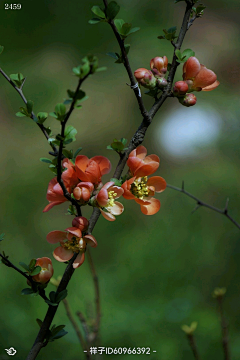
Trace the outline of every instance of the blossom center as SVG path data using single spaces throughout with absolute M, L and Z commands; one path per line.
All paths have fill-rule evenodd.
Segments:
M 131 193 L 136 197 L 142 200 L 143 198 L 148 196 L 150 191 L 146 183 L 147 183 L 148 177 L 146 176 L 144 177 L 140 177 L 138 178 L 132 183 L 131 188 Z
M 111 191 L 109 191 L 108 194 L 108 200 L 107 207 L 112 206 L 114 206 L 114 203 L 115 199 L 113 199 L 117 196 L 117 192 L 116 194 L 113 190 Z
M 72 250 L 72 251 L 77 253 L 82 252 L 84 252 L 86 248 L 86 242 L 83 238 L 73 237 L 72 236 L 71 240 L 66 241 L 64 244 L 62 244 L 63 247 L 68 250 Z

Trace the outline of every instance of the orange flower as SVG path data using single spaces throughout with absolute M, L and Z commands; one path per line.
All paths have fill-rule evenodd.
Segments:
M 47 193 L 47 199 L 49 202 L 49 204 L 44 208 L 43 212 L 46 212 L 50 210 L 53 206 L 58 205 L 64 202 L 68 201 L 63 194 L 62 188 L 61 187 L 57 180 L 57 177 L 54 177 L 49 183 Z M 67 187 L 67 189 L 70 193 L 70 188 Z
M 156 57 L 150 60 L 150 66 L 154 75 L 159 76 L 163 76 L 165 75 L 167 71 L 168 60 L 169 59 L 165 56 L 161 57 Z
M 146 157 L 147 153 L 147 149 L 143 146 L 141 145 L 131 152 L 128 159 L 127 164 L 133 176 L 140 177 L 147 176 L 152 174 L 158 169 L 160 160 L 158 156 L 153 154 Z
M 101 180 L 101 176 L 110 172 L 111 168 L 111 164 L 109 160 L 105 157 L 101 156 L 96 156 L 88 160 L 88 156 L 80 155 L 76 157 L 75 166 L 76 171 L 78 178 L 82 181 L 86 182 L 90 182 L 94 184 L 98 184 Z
M 75 188 L 74 187 L 73 194 L 76 200 L 81 200 L 83 203 L 88 202 L 94 189 L 94 185 L 90 182 L 80 182 L 80 184 L 79 182 Z
M 195 57 L 191 57 L 184 63 L 183 70 L 183 78 L 187 83 L 191 91 L 210 91 L 214 89 L 219 85 L 219 81 L 216 80 L 217 78 L 216 74 L 212 71 L 208 69 L 203 65 L 199 63 L 198 59 Z
M 60 242 L 60 246 L 59 246 L 54 250 L 53 255 L 56 260 L 60 262 L 65 262 L 69 260 L 73 257 L 74 253 L 79 253 L 73 263 L 73 268 L 77 268 L 82 265 L 85 259 L 85 254 L 87 243 L 92 247 L 97 247 L 97 242 L 93 235 L 86 235 L 82 236 L 82 231 L 77 227 L 70 227 L 63 231 L 53 231 L 47 234 L 47 241 L 52 244 Z
M 35 267 L 40 266 L 41 268 L 41 270 L 39 274 L 32 276 L 32 279 L 36 282 L 38 282 L 44 284 L 48 282 L 53 275 L 54 272 L 51 259 L 50 259 L 46 257 L 41 257 L 43 258 L 38 258 L 36 262 Z
M 165 190 L 166 186 L 166 181 L 162 177 L 158 176 L 151 177 L 149 180 L 147 176 L 141 177 L 137 177 L 135 176 L 130 179 L 125 181 L 122 186 L 124 190 L 123 198 L 130 200 L 135 200 L 139 205 L 140 203 L 142 213 L 146 215 L 152 215 L 158 212 L 160 208 L 160 200 L 153 198 L 155 192 L 159 193 Z
M 76 173 L 74 164 L 67 158 L 65 158 L 64 160 L 63 158 L 62 166 L 67 169 L 62 173 L 62 179 L 66 187 L 72 187 L 76 185 L 79 181 L 79 180 Z
M 123 194 L 124 190 L 120 187 L 114 185 L 114 182 L 109 182 L 104 185 L 96 196 L 95 199 L 101 212 L 104 217 L 105 218 L 110 221 L 114 221 L 115 220 L 115 216 L 113 215 L 119 215 L 123 212 L 124 208 L 122 204 L 114 200 L 118 198 Z

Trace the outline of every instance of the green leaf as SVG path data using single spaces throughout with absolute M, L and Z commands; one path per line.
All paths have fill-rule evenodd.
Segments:
M 114 150 L 111 146 L 110 144 L 109 146 L 108 144 L 107 149 L 112 150 Z
M 50 159 L 46 158 L 40 158 L 40 159 L 41 162 L 50 163 L 51 165 L 52 161 Z
M 73 152 L 71 149 L 70 151 L 66 149 L 63 149 L 62 152 L 65 157 L 69 159 L 72 159 L 73 157 Z
M 50 111 L 49 116 L 53 117 L 57 119 L 58 117 L 56 113 L 55 112 L 51 112 Z
M 58 303 L 67 297 L 68 293 L 67 289 L 66 289 L 62 291 L 56 295 L 56 297 L 55 301 Z
M 140 27 L 136 27 L 132 28 L 129 32 L 128 35 L 130 35 L 130 34 L 140 30 Z
M 91 9 L 92 12 L 100 18 L 106 19 L 105 18 L 105 14 L 102 9 L 98 6 L 93 6 Z
M 156 38 L 161 39 L 166 39 L 166 37 L 164 36 L 159 36 Z
M 96 69 L 96 72 L 106 71 L 107 69 L 107 67 L 100 67 Z
M 32 276 L 34 276 L 40 273 L 41 269 L 41 267 L 40 266 L 37 266 L 32 270 L 31 275 Z
M 99 18 L 94 18 L 90 20 L 87 22 L 90 24 L 96 24 L 100 22 L 102 20 Z
M 178 27 L 174 26 L 170 28 L 166 31 L 170 34 L 174 34 L 176 32 L 177 28 Z
M 15 115 L 18 117 L 25 117 L 26 115 L 21 112 L 17 112 Z
M 125 23 L 123 19 L 116 19 L 115 18 L 114 23 L 119 33 L 121 34 L 123 24 Z
M 19 262 L 19 265 L 22 266 L 25 270 L 29 272 L 29 266 L 23 262 Z
M 28 100 L 26 105 L 28 113 L 31 114 L 33 107 L 33 102 L 34 101 Z
M 66 108 L 64 104 L 60 103 L 56 105 L 55 108 L 55 113 L 61 116 L 62 117 L 64 116 L 66 112 Z
M 45 300 L 46 303 L 52 306 L 56 306 L 59 304 L 55 303 L 54 303 L 48 300 Z
M 125 138 L 121 138 L 121 141 L 125 146 L 127 142 L 127 139 Z
M 36 259 L 32 259 L 30 262 L 29 267 L 30 270 L 34 268 L 37 260 Z
M 49 294 L 49 299 L 50 297 L 51 302 L 55 303 L 57 301 L 55 300 L 56 292 L 55 291 L 51 291 Z
M 120 10 L 120 6 L 115 1 L 111 1 L 108 5 L 106 11 L 106 15 L 108 19 L 113 20 L 116 16 Z
M 0 55 L 3 51 L 4 49 L 4 46 L 0 46 Z
M 0 234 L 0 241 L 2 241 L 4 239 L 5 233 L 1 233 L 3 234 Z
M 43 124 L 46 119 L 47 119 L 48 115 L 48 113 L 46 112 L 39 112 L 37 115 L 38 123 Z
M 118 141 L 113 141 L 115 142 L 111 143 L 111 147 L 116 151 L 118 151 L 118 152 L 123 150 L 124 146 L 122 142 Z
M 124 23 L 122 26 L 122 28 L 120 34 L 124 36 L 127 36 L 132 26 L 132 24 L 128 23 Z
M 81 67 L 81 78 L 84 78 L 90 71 L 90 66 L 89 62 L 84 63 Z
M 80 76 L 81 72 L 80 70 L 81 66 L 77 66 L 79 67 L 75 67 L 71 70 L 73 71 L 75 75 Z
M 129 52 L 130 48 L 130 44 L 125 44 L 124 47 L 127 55 Z
M 117 56 L 117 54 L 113 52 L 109 52 L 105 54 L 115 59 L 116 60 L 118 60 L 119 56 Z
M 112 183 L 113 181 L 115 185 L 121 187 L 122 184 L 121 181 L 115 178 L 111 178 L 110 180 Z
M 25 288 L 21 291 L 21 295 L 30 295 L 34 293 L 35 293 L 33 289 L 31 288 Z
M 10 74 L 10 79 L 19 87 L 21 87 L 22 83 L 24 79 L 24 78 L 23 74 L 19 73 L 15 74 Z
M 50 127 L 46 128 L 45 126 L 44 128 L 48 135 L 52 134 L 51 133 L 51 131 Z
M 74 154 L 73 158 L 77 158 L 76 157 L 80 152 L 82 149 L 82 147 L 79 147 Z
M 67 334 L 69 333 L 63 329 L 64 330 L 59 331 L 54 337 L 50 337 L 49 341 L 53 341 L 62 337 L 66 335 Z
M 184 58 L 184 61 L 187 61 L 190 57 L 195 56 L 195 52 L 194 51 L 190 49 L 187 49 L 183 51 L 182 54 L 182 61 Z
M 69 125 L 65 128 L 64 134 L 65 140 L 66 141 L 70 139 L 72 139 L 72 141 L 75 141 L 76 140 L 75 136 L 77 133 L 77 131 L 73 126 Z
M 51 338 L 58 334 L 63 328 L 64 330 L 65 325 L 58 325 L 60 326 L 55 327 L 57 326 L 52 327 L 51 332 Z
M 36 320 L 40 328 L 41 328 L 41 327 L 43 323 L 40 319 L 37 318 Z
M 181 61 L 182 57 L 181 51 L 177 49 L 176 51 L 175 49 L 175 54 L 180 61 Z

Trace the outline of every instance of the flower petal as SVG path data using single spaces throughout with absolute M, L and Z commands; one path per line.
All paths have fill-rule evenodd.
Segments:
M 63 203 L 64 202 L 65 202 L 65 200 L 63 201 L 52 201 L 44 208 L 43 212 L 47 212 L 53 207 L 56 205 L 59 205 Z M 67 199 L 66 200 L 67 202 Z
M 67 239 L 67 235 L 66 232 L 55 230 L 57 231 L 52 231 L 48 233 L 46 238 L 48 242 L 52 244 L 63 241 L 63 240 Z
M 111 164 L 110 162 L 106 157 L 102 156 L 96 156 L 90 159 L 93 160 L 99 165 L 99 166 L 101 174 L 102 175 L 109 173 L 111 169 Z
M 183 80 L 194 78 L 199 73 L 201 66 L 197 58 L 195 57 L 191 57 L 184 63 L 183 70 Z
M 101 209 L 100 208 L 101 214 L 102 212 L 103 217 L 109 221 L 115 221 L 116 219 L 111 213 L 107 212 L 105 212 Z
M 152 186 L 154 187 L 156 192 L 159 193 L 165 190 L 167 185 L 165 179 L 161 178 L 163 177 L 158 176 L 154 176 L 150 178 L 149 178 L 147 182 L 147 186 Z
M 152 215 L 158 212 L 160 208 L 160 204 L 161 205 L 159 200 L 154 198 L 151 198 L 150 200 L 150 204 L 148 205 L 141 205 L 141 210 L 143 214 L 148 215 Z
M 212 84 L 203 88 L 202 87 L 202 91 L 210 91 L 214 89 L 218 86 L 219 86 L 220 82 L 217 80 Z
M 203 88 L 207 86 L 211 85 L 216 81 L 217 77 L 215 73 L 211 70 L 207 69 L 205 66 L 201 65 L 201 69 L 195 78 L 193 84 L 193 88 L 195 88 L 199 87 Z
M 81 238 L 82 237 L 82 233 L 80 229 L 75 227 L 70 227 L 66 229 L 65 230 L 74 235 L 77 237 Z
M 97 193 L 96 199 L 98 203 L 101 207 L 105 207 L 107 205 L 108 201 L 108 190 L 103 188 L 102 188 L 98 194 Z
M 97 246 L 97 242 L 94 236 L 89 234 L 87 236 L 86 234 L 83 238 L 91 247 L 95 247 Z
M 83 253 L 80 252 L 76 258 L 73 263 L 73 268 L 75 269 L 81 266 L 83 263 L 85 259 L 85 255 L 84 251 Z
M 73 255 L 73 251 L 65 248 L 61 246 L 60 246 L 56 248 L 53 253 L 54 258 L 58 261 L 63 262 L 67 261 L 71 259 Z
M 107 209 L 111 214 L 116 215 L 120 215 L 124 210 L 124 206 L 119 202 L 115 201 L 113 206 L 111 206 L 107 207 Z
M 113 192 L 117 194 L 118 195 L 114 196 L 114 199 L 116 199 L 120 197 L 124 193 L 124 189 L 121 187 L 117 186 L 113 186 L 109 188 L 108 191 L 115 191 Z

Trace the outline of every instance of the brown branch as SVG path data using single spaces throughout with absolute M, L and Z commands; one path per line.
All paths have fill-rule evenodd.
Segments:
M 33 281 L 32 277 L 23 272 L 22 270 L 17 267 L 6 257 L 0 253 L 0 256 L 2 259 L 3 264 L 11 268 L 12 268 L 23 276 L 30 282 L 33 289 L 38 290 L 39 294 L 44 300 L 48 300 L 48 299 L 45 294 L 45 291 L 46 290 L 37 288 L 37 283 Z
M 85 318 L 81 312 L 79 310 L 76 314 L 78 317 L 81 323 L 85 336 L 85 337 L 87 341 L 88 344 L 89 342 L 89 338 L 90 332 Z
M 25 104 L 27 104 L 27 100 L 24 95 L 22 90 L 24 83 L 26 79 L 25 77 L 23 84 L 19 89 L 15 84 L 1 68 L 0 67 L 0 72 L 10 84 L 18 93 L 21 97 Z M 48 141 L 49 137 L 47 133 L 43 124 L 36 123 L 41 130 L 44 135 Z M 31 115 L 31 119 L 37 119 L 37 118 L 32 110 Z M 50 144 L 55 154 L 57 150 L 56 148 L 53 144 L 50 143 Z
M 228 324 L 223 312 L 223 298 L 222 296 L 218 296 L 217 299 L 219 306 L 219 311 L 221 319 L 222 338 L 222 343 L 224 355 L 224 360 L 230 360 L 231 357 L 230 356 L 229 344 L 228 331 Z
M 228 213 L 228 200 L 230 199 L 227 199 L 226 205 L 224 210 L 219 209 L 204 202 L 199 199 L 193 195 L 186 191 L 185 192 L 184 185 L 184 181 L 183 184 L 182 188 L 178 188 L 169 184 L 167 184 L 167 187 L 174 190 L 181 192 L 189 197 L 193 199 L 197 202 L 197 205 L 193 212 L 197 210 L 200 206 L 206 207 L 225 216 L 236 226 L 240 229 L 240 224 L 235 221 Z
M 194 334 L 188 334 L 187 336 L 189 344 L 189 346 L 190 346 L 193 353 L 194 357 L 195 360 L 200 360 L 199 353 L 198 355 L 198 350 L 196 344 L 195 339 L 193 335 Z
M 62 300 L 66 311 L 66 313 L 77 335 L 79 342 L 81 343 L 82 349 L 88 351 L 87 346 L 80 330 L 73 316 L 68 302 L 66 298 Z M 87 359 L 89 358 L 88 356 Z

